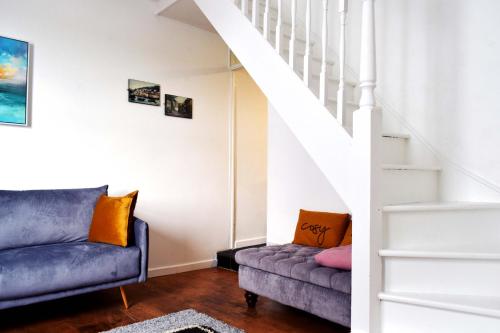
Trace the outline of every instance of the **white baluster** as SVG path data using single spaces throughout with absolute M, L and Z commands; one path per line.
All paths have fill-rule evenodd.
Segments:
M 294 69 L 295 50 L 296 32 L 296 4 L 297 6 L 296 0 L 290 0 L 292 1 L 291 6 L 291 35 L 289 43 L 289 64 L 292 69 Z
M 266 0 L 265 2 L 265 6 L 263 20 L 263 35 L 265 40 L 269 40 L 269 34 L 270 30 L 269 21 L 269 1 L 271 0 Z
M 244 15 L 248 17 L 248 0 L 241 0 L 241 10 Z
M 310 61 L 311 51 L 310 46 L 311 24 L 311 0 L 306 0 L 306 42 L 304 60 L 303 79 L 306 86 L 309 86 L 310 78 Z
M 323 0 L 322 23 L 322 53 L 320 79 L 320 87 L 319 91 L 320 97 L 320 102 L 326 106 L 327 102 L 327 58 L 328 36 L 328 0 Z
M 254 27 L 258 29 L 259 27 L 259 23 L 260 5 L 259 0 L 253 0 L 252 7 L 252 23 L 254 26 Z
M 374 0 L 364 0 L 363 3 L 362 24 L 361 35 L 361 48 L 360 71 L 360 85 L 361 91 L 360 108 L 368 108 L 372 109 L 375 108 L 375 100 L 374 91 L 376 84 L 376 65 L 375 42 L 374 6 Z
M 343 119 L 345 104 L 345 66 L 345 62 L 346 30 L 345 32 L 346 24 L 346 17 L 348 9 L 348 0 L 339 0 L 339 6 L 338 10 L 340 14 L 340 35 L 339 58 L 339 83 L 337 95 L 337 119 L 341 126 L 343 123 Z
M 277 0 L 278 2 L 277 22 L 276 27 L 276 38 L 275 47 L 278 54 L 281 54 L 281 50 L 282 44 L 281 46 L 282 34 L 281 30 L 282 20 L 282 0 Z

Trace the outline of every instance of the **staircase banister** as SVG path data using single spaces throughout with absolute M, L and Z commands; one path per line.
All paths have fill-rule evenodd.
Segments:
M 194 0 L 222 38 L 235 54 L 288 126 L 348 207 L 352 207 L 354 200 L 350 178 L 352 163 L 352 147 L 353 139 L 320 102 L 314 94 L 304 86 L 303 81 L 291 70 L 289 66 L 275 50 L 272 45 L 263 38 L 261 34 L 230 0 Z

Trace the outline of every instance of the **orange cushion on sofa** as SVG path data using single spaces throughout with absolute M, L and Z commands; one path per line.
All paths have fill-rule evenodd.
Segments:
M 338 246 L 344 237 L 348 224 L 348 214 L 343 214 L 324 212 L 308 211 L 300 209 L 300 212 L 293 243 L 296 244 L 316 247 L 329 248 Z
M 349 224 L 344 236 L 340 244 L 340 246 L 344 246 L 351 245 L 352 243 L 352 221 L 349 221 Z
M 104 195 L 101 196 L 98 201 L 95 208 L 92 222 L 89 233 L 89 241 L 94 242 L 106 243 L 126 247 L 128 243 L 129 225 L 137 197 L 139 191 L 135 191 L 123 197 L 111 197 Z

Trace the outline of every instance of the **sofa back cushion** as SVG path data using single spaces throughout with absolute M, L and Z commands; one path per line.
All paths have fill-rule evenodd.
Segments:
M 10 248 L 66 242 L 83 241 L 87 239 L 90 225 L 96 203 L 100 196 L 107 193 L 107 185 L 98 188 L 57 190 L 5 191 L 0 191 L 0 250 Z

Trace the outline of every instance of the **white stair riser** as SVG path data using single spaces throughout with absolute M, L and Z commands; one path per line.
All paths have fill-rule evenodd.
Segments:
M 438 183 L 438 171 L 430 170 L 384 170 L 383 174 L 381 187 L 383 192 L 382 197 L 383 205 L 394 204 L 437 201 Z
M 424 251 L 431 250 L 469 252 L 500 252 L 500 244 L 499 240 L 500 230 L 500 209 L 478 209 L 475 210 L 416 211 L 392 212 L 385 212 L 383 217 L 384 225 L 384 248 L 403 250 L 420 250 Z
M 484 296 L 500 296 L 500 288 L 498 288 L 498 283 L 500 275 L 500 260 L 478 260 L 415 258 L 384 257 L 384 287 L 386 292 L 434 293 L 439 294 L 450 294 Z
M 295 40 L 297 49 L 301 51 L 300 52 L 304 53 L 306 42 L 304 38 L 304 37 L 299 36 L 297 32 L 296 33 L 296 38 Z M 288 44 L 290 40 L 290 36 L 291 37 L 289 33 L 284 33 L 282 37 L 284 41 Z M 275 30 L 271 30 L 273 31 L 270 31 L 270 38 L 273 42 L 274 41 L 276 37 Z M 314 43 L 315 42 L 311 41 L 310 42 L 311 52 L 313 49 Z
M 321 59 L 312 55 L 311 53 L 310 64 L 311 83 L 315 83 L 315 86 L 319 86 L 319 74 L 321 70 Z M 295 72 L 297 72 L 300 77 L 302 77 L 303 68 L 304 60 L 304 54 L 303 50 L 299 49 L 296 52 L 294 68 Z M 338 80 L 338 74 L 333 70 L 335 69 L 333 60 L 328 59 L 327 67 L 327 71 L 329 74 L 329 78 L 336 80 Z M 289 53 L 288 52 L 288 42 L 286 42 L 281 54 L 284 60 L 284 61 L 288 62 Z M 318 88 L 314 88 L 317 90 Z
M 475 315 L 451 311 L 398 303 L 382 301 L 382 333 L 470 333 L 474 332 L 489 333 L 496 333 L 500 332 L 500 319 Z
M 389 164 L 407 164 L 407 156 L 406 152 L 407 146 L 407 139 L 402 138 L 386 137 L 382 137 L 382 163 Z
M 332 77 L 327 82 L 327 96 L 336 100 L 339 84 L 338 78 Z M 359 101 L 359 98 L 357 97 L 356 88 L 349 84 L 345 84 L 345 100 L 350 102 Z M 319 75 L 311 75 L 311 81 L 310 88 L 318 97 L 319 93 Z

